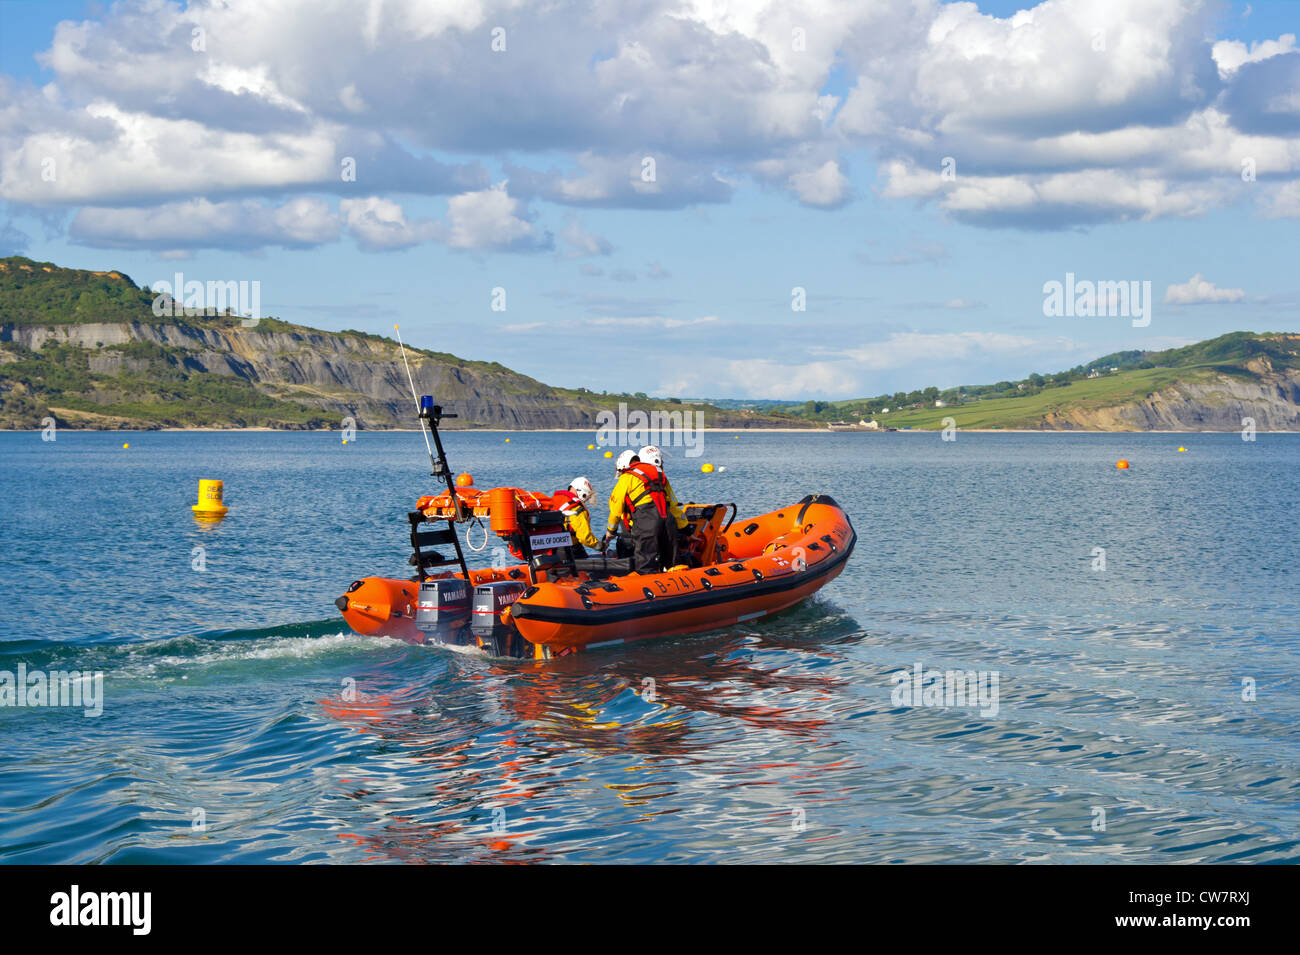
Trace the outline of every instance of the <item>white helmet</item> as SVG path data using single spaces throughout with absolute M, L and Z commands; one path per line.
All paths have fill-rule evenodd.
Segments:
M 569 485 L 569 489 L 578 499 L 584 505 L 588 503 L 594 492 L 593 486 L 587 477 L 581 476 L 574 479 Z
M 629 449 L 625 449 L 618 457 L 616 461 L 616 471 L 621 472 L 632 466 L 630 465 L 639 459 L 637 453 Z
M 662 469 L 663 465 L 663 460 L 661 448 L 652 445 L 648 445 L 640 449 L 637 455 L 640 460 L 650 464 L 656 468 Z

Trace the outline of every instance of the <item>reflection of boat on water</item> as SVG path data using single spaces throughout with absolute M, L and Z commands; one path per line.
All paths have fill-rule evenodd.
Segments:
M 339 836 L 375 857 L 404 861 L 543 860 L 572 849 L 574 787 L 608 792 L 633 817 L 661 812 L 696 786 L 691 767 L 736 746 L 738 730 L 771 747 L 774 734 L 787 738 L 794 751 L 824 754 L 799 765 L 813 791 L 817 774 L 844 765 L 831 706 L 845 691 L 844 680 L 825 675 L 818 661 L 846 636 L 842 628 L 820 626 L 829 619 L 825 609 L 811 605 L 793 613 L 788 623 L 745 633 L 736 629 L 705 636 L 689 645 L 644 644 L 624 654 L 606 656 L 595 669 L 589 660 L 574 655 L 543 664 L 415 652 L 356 677 L 355 700 L 323 699 L 319 705 L 330 719 L 375 741 L 374 764 L 365 774 L 341 782 L 336 796 L 374 809 L 374 823 Z M 764 799 L 762 758 L 747 768 L 755 800 Z M 769 814 L 788 829 L 788 812 L 777 806 Z M 435 662 L 445 673 L 430 676 L 426 660 Z M 608 811 L 609 800 L 591 811 Z
M 438 447 L 432 474 L 446 479 L 447 491 L 420 499 L 408 516 L 416 577 L 410 580 L 378 577 L 359 578 L 336 602 L 350 626 L 360 634 L 478 646 L 497 655 L 548 659 L 586 649 L 662 636 L 716 629 L 774 614 L 796 605 L 840 574 L 857 540 L 848 517 L 831 496 L 811 494 L 789 506 L 756 517 L 737 520 L 735 505 L 687 506 L 688 537 L 678 565 L 655 575 L 633 573 L 630 559 L 578 556 L 556 498 L 515 488 L 478 489 L 453 484 L 437 430 L 443 412 L 428 396 L 421 399 L 421 416 Z M 511 567 L 470 570 L 461 549 L 457 524 L 484 520 L 524 563 Z M 430 548 L 452 546 L 455 558 L 443 556 Z

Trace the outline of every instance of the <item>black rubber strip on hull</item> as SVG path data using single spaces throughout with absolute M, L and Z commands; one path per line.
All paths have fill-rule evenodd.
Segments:
M 722 590 L 718 588 L 670 597 L 661 596 L 631 605 L 606 607 L 598 610 L 581 610 L 528 604 L 520 600 L 512 604 L 514 618 L 577 626 L 594 627 L 635 619 L 708 607 L 719 607 L 739 601 L 795 589 L 824 577 L 847 560 L 856 545 L 855 533 L 847 548 L 843 548 L 836 556 L 800 574 L 765 579 Z M 699 572 L 698 567 L 688 573 Z

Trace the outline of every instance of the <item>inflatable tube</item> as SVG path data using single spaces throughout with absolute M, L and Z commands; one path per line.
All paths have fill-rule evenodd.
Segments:
M 542 658 L 662 636 L 710 630 L 762 618 L 793 606 L 819 590 L 843 571 L 857 540 L 848 516 L 829 495 L 810 495 L 793 505 L 754 518 L 734 520 L 721 532 L 718 520 L 711 525 L 708 551 L 715 557 L 703 566 L 680 567 L 666 573 L 607 576 L 585 572 L 529 586 L 510 608 L 509 621 L 518 631 L 523 655 Z M 415 627 L 416 581 L 373 577 L 360 579 L 336 602 L 349 625 L 359 633 L 424 643 L 428 637 Z M 470 572 L 471 585 L 504 580 L 528 580 L 526 566 L 476 570 Z M 486 512 L 488 493 L 480 496 Z

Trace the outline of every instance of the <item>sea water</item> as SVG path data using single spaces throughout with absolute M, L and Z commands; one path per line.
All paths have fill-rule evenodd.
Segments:
M 356 636 L 340 620 L 332 601 L 361 575 L 409 575 L 406 511 L 434 487 L 418 433 L 360 433 L 345 446 L 337 433 L 79 433 L 62 430 L 52 442 L 35 433 L 0 433 L 0 682 L 27 681 L 0 709 L 0 860 L 11 862 L 422 862 L 519 860 L 589 862 L 1280 862 L 1300 858 L 1300 734 L 1297 500 L 1300 495 L 1300 435 L 956 434 L 706 433 L 699 458 L 667 446 L 666 467 L 682 500 L 736 503 L 742 517 L 787 505 L 810 493 L 831 494 L 850 513 L 859 541 L 845 572 L 813 599 L 772 619 L 537 664 Z M 581 473 L 607 494 L 613 469 L 587 433 L 447 433 L 449 461 L 484 487 L 500 484 L 553 492 Z M 223 479 L 230 517 L 214 526 L 190 516 L 199 478 Z M 90 691 L 100 677 L 99 711 L 31 691 L 33 673 Z M 956 679 L 985 694 L 956 695 Z

